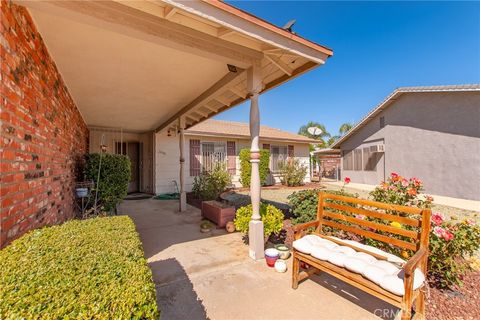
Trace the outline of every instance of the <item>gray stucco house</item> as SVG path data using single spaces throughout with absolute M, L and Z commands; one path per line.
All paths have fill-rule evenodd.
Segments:
M 351 182 L 374 185 L 384 180 L 392 172 L 396 172 L 406 177 L 416 177 L 422 179 L 427 193 L 432 194 L 472 200 L 480 200 L 480 84 L 466 85 L 415 87 L 406 87 L 398 88 L 349 131 L 332 145 L 332 148 L 341 150 L 342 176 L 351 178 Z

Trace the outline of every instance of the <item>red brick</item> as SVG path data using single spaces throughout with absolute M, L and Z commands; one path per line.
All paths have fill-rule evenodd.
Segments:
M 79 158 L 86 152 L 88 141 L 88 130 L 60 75 L 26 9 L 11 2 L 1 0 L 0 17 L 0 28 L 3 39 L 0 54 L 3 62 L 0 67 L 1 77 L 1 97 L 2 109 L 0 116 L 2 122 L 0 164 L 0 191 L 1 217 L 0 248 L 27 231 L 51 223 L 59 223 L 73 217 L 76 209 L 73 191 L 75 165 L 71 160 Z M 56 83 L 60 84 L 57 92 L 52 86 Z M 21 66 L 28 66 L 28 71 L 22 71 Z M 60 131 L 55 136 L 55 127 Z M 55 206 L 50 205 L 55 200 Z M 57 205 L 63 209 L 58 210 Z

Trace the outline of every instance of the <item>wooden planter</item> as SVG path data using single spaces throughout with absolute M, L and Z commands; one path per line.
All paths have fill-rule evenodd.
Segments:
M 235 208 L 217 201 L 202 201 L 201 216 L 217 224 L 218 227 L 225 227 L 228 221 L 233 221 L 235 217 Z

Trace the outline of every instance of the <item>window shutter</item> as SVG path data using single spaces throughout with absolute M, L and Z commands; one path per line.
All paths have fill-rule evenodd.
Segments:
M 294 146 L 292 145 L 288 145 L 288 157 L 293 158 L 294 156 Z
M 270 144 L 263 144 L 263 149 L 270 151 Z
M 234 175 L 236 174 L 236 154 L 235 141 L 227 141 L 227 162 L 228 170 L 229 174 Z
M 193 139 L 191 140 L 190 141 L 190 176 L 198 176 L 200 173 L 201 166 L 200 159 L 200 140 L 197 140 Z

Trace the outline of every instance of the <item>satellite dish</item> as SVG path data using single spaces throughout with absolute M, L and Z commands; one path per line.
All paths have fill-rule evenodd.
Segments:
M 316 127 L 309 127 L 307 130 L 309 134 L 311 134 L 313 136 L 317 136 L 321 135 L 323 131 L 320 128 Z
M 282 30 L 283 29 L 289 32 L 293 33 L 293 29 L 292 31 L 293 25 L 297 22 L 295 21 L 297 20 L 293 19 L 289 21 L 283 26 Z

